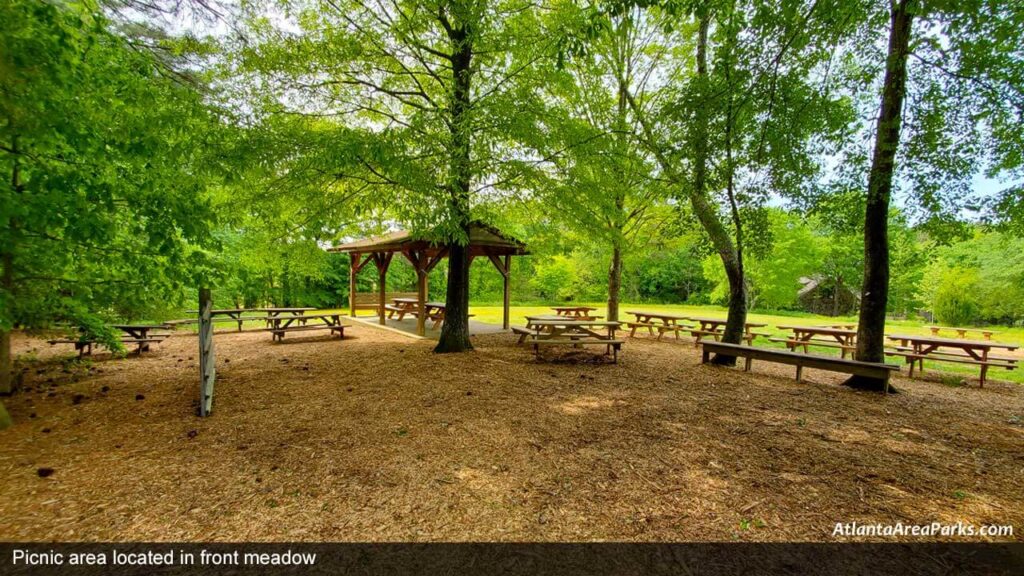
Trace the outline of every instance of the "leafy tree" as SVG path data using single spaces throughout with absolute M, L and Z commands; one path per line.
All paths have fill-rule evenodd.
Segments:
M 944 271 L 940 280 L 940 284 L 934 296 L 933 309 L 938 320 L 949 325 L 960 326 L 974 322 L 977 318 L 980 311 L 980 307 L 977 300 L 978 276 L 976 269 L 954 267 Z
M 209 263 L 200 247 L 210 240 L 211 213 L 205 187 L 220 168 L 207 154 L 221 146 L 224 134 L 193 79 L 169 73 L 169 63 L 134 45 L 131 39 L 115 32 L 94 5 L 40 2 L 0 3 L 0 171 L 5 172 L 7 185 L 0 187 L 0 356 L 0 393 L 11 390 L 9 332 L 12 327 L 43 328 L 59 323 L 81 327 L 83 334 L 119 350 L 119 339 L 102 321 L 121 312 L 137 316 L 182 296 L 182 287 Z
M 606 11 L 613 17 L 627 18 L 655 39 L 634 65 L 635 81 L 621 74 L 617 81 L 637 125 L 637 138 L 657 163 L 661 177 L 669 182 L 677 199 L 688 202 L 723 264 L 730 288 L 729 313 L 722 340 L 739 343 L 745 325 L 747 299 L 744 269 L 744 215 L 756 214 L 769 193 L 799 187 L 819 170 L 813 154 L 819 142 L 838 136 L 850 109 L 843 100 L 818 87 L 813 79 L 826 78 L 831 54 L 827 47 L 842 35 L 848 15 L 847 3 L 788 2 L 780 9 L 776 4 L 724 2 L 662 3 L 644 11 L 632 3 L 613 3 Z M 723 357 L 714 361 L 731 364 L 735 358 Z M 691 58 L 681 47 L 692 47 Z
M 978 229 L 972 238 L 936 249 L 934 258 L 923 272 L 919 287 L 921 299 L 929 304 L 939 320 L 947 324 L 960 325 L 983 321 L 1012 325 L 1024 318 L 1024 240 L 1004 233 Z
M 767 252 L 747 259 L 745 267 L 751 308 L 786 309 L 795 307 L 801 277 L 810 276 L 822 268 L 823 253 L 827 253 L 834 243 L 829 239 L 817 237 L 809 225 L 794 215 L 779 209 L 772 209 L 768 211 L 770 241 Z M 710 257 L 704 261 L 705 277 L 716 283 L 710 297 L 715 301 L 727 302 L 729 297 L 729 286 L 721 267 Z
M 628 137 L 637 127 L 631 117 L 625 95 L 617 81 L 621 77 L 629 84 L 634 82 L 634 65 L 650 37 L 644 37 L 642 29 L 633 25 L 633 17 L 611 16 L 609 34 L 594 37 L 588 51 L 568 64 L 551 71 L 551 79 L 545 84 L 549 106 L 545 111 L 543 124 L 548 130 L 538 130 L 534 145 L 553 168 L 538 181 L 539 195 L 553 215 L 589 239 L 597 239 L 607 246 L 610 257 L 607 273 L 607 319 L 618 320 L 624 256 L 651 240 L 661 223 L 673 215 L 664 203 L 668 190 L 655 176 L 653 163 Z
M 878 363 L 884 360 L 884 332 L 890 274 L 888 218 L 893 182 L 900 165 L 914 203 L 929 215 L 948 215 L 971 203 L 969 183 L 983 159 L 988 161 L 990 174 L 1019 171 L 1022 165 L 1024 142 L 1019 130 L 1019 116 L 1024 107 L 1024 72 L 1017 40 L 1024 27 L 1024 7 L 981 1 L 956 2 L 916 0 L 895 0 L 889 4 L 889 40 L 874 138 L 874 150 L 868 174 L 864 233 L 865 263 L 856 359 Z M 856 376 L 845 383 L 858 388 L 883 391 L 884 381 Z
M 541 55 L 547 45 L 525 0 L 407 0 L 389 3 L 366 0 L 291 2 L 284 8 L 289 19 L 276 26 L 266 13 L 251 15 L 253 38 L 243 50 L 245 67 L 260 77 L 253 85 L 266 85 L 274 89 L 266 97 L 281 115 L 343 120 L 352 128 L 333 129 L 334 138 L 316 149 L 336 157 L 334 162 L 313 164 L 312 168 L 346 181 L 359 181 L 368 186 L 374 203 L 396 220 L 409 224 L 414 232 L 448 245 L 447 314 L 436 352 L 471 350 L 468 332 L 469 254 L 466 246 L 472 211 L 513 177 L 516 162 L 509 151 L 509 141 L 528 127 L 524 105 L 534 99 L 531 88 L 517 81 Z

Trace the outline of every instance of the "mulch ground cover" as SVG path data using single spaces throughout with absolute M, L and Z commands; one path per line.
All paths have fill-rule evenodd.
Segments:
M 101 354 L 81 364 L 63 359 L 69 350 L 19 335 L 14 351 L 28 357 L 22 391 L 4 401 L 17 424 L 0 435 L 0 540 L 287 541 L 564 541 L 832 541 L 836 522 L 1013 524 L 1017 541 L 1024 535 L 1024 386 L 997 381 L 960 387 L 949 381 L 894 379 L 902 393 L 888 397 L 841 388 L 842 375 L 807 369 L 804 384 L 792 380 L 792 368 L 755 362 L 754 372 L 700 365 L 698 351 L 687 343 L 628 340 L 616 365 L 571 350 L 546 352 L 547 360 L 538 361 L 509 334 L 474 337 L 474 353 L 435 355 L 431 343 L 363 326 L 349 328 L 344 341 L 315 335 L 272 343 L 267 332 L 216 335 L 218 377 L 212 418 L 196 418 L 198 359 L 195 335 L 175 335 L 139 357 L 113 358 Z

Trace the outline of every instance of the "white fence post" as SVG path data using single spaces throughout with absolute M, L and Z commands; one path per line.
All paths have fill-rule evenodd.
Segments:
M 213 336 L 213 325 L 211 320 L 212 302 L 210 289 L 202 287 L 199 291 L 199 331 L 198 335 L 200 364 L 200 416 L 205 417 L 211 414 L 216 373 L 215 366 Z

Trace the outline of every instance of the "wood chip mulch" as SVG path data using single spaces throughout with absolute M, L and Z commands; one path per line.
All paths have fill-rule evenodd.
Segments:
M 805 384 L 793 381 L 791 368 L 756 362 L 754 372 L 700 365 L 698 352 L 687 343 L 628 340 L 616 365 L 569 353 L 559 361 L 538 361 L 509 334 L 474 337 L 474 353 L 433 355 L 432 343 L 357 325 L 341 341 L 323 336 L 291 337 L 276 345 L 266 332 L 216 335 L 218 376 L 213 417 L 196 418 L 198 362 L 196 337 L 176 334 L 139 358 L 96 357 L 83 365 L 59 360 L 68 350 L 22 336 L 15 339 L 15 352 L 35 358 L 24 373 L 24 391 L 4 400 L 17 424 L 0 435 L 0 540 L 163 541 L 492 541 L 832 541 L 836 522 L 1013 524 L 1017 541 L 1024 538 L 1024 387 L 1001 381 L 955 388 L 936 381 L 894 379 L 902 394 L 888 397 L 841 388 L 842 376 L 808 369 Z

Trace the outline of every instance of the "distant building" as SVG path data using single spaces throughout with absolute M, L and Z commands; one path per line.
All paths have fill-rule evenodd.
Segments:
M 825 278 L 818 276 L 812 277 L 800 277 L 799 281 L 802 287 L 798 292 L 797 298 L 803 310 L 814 313 L 829 316 L 849 315 L 857 309 L 859 294 L 842 284 L 835 285 L 827 283 Z

